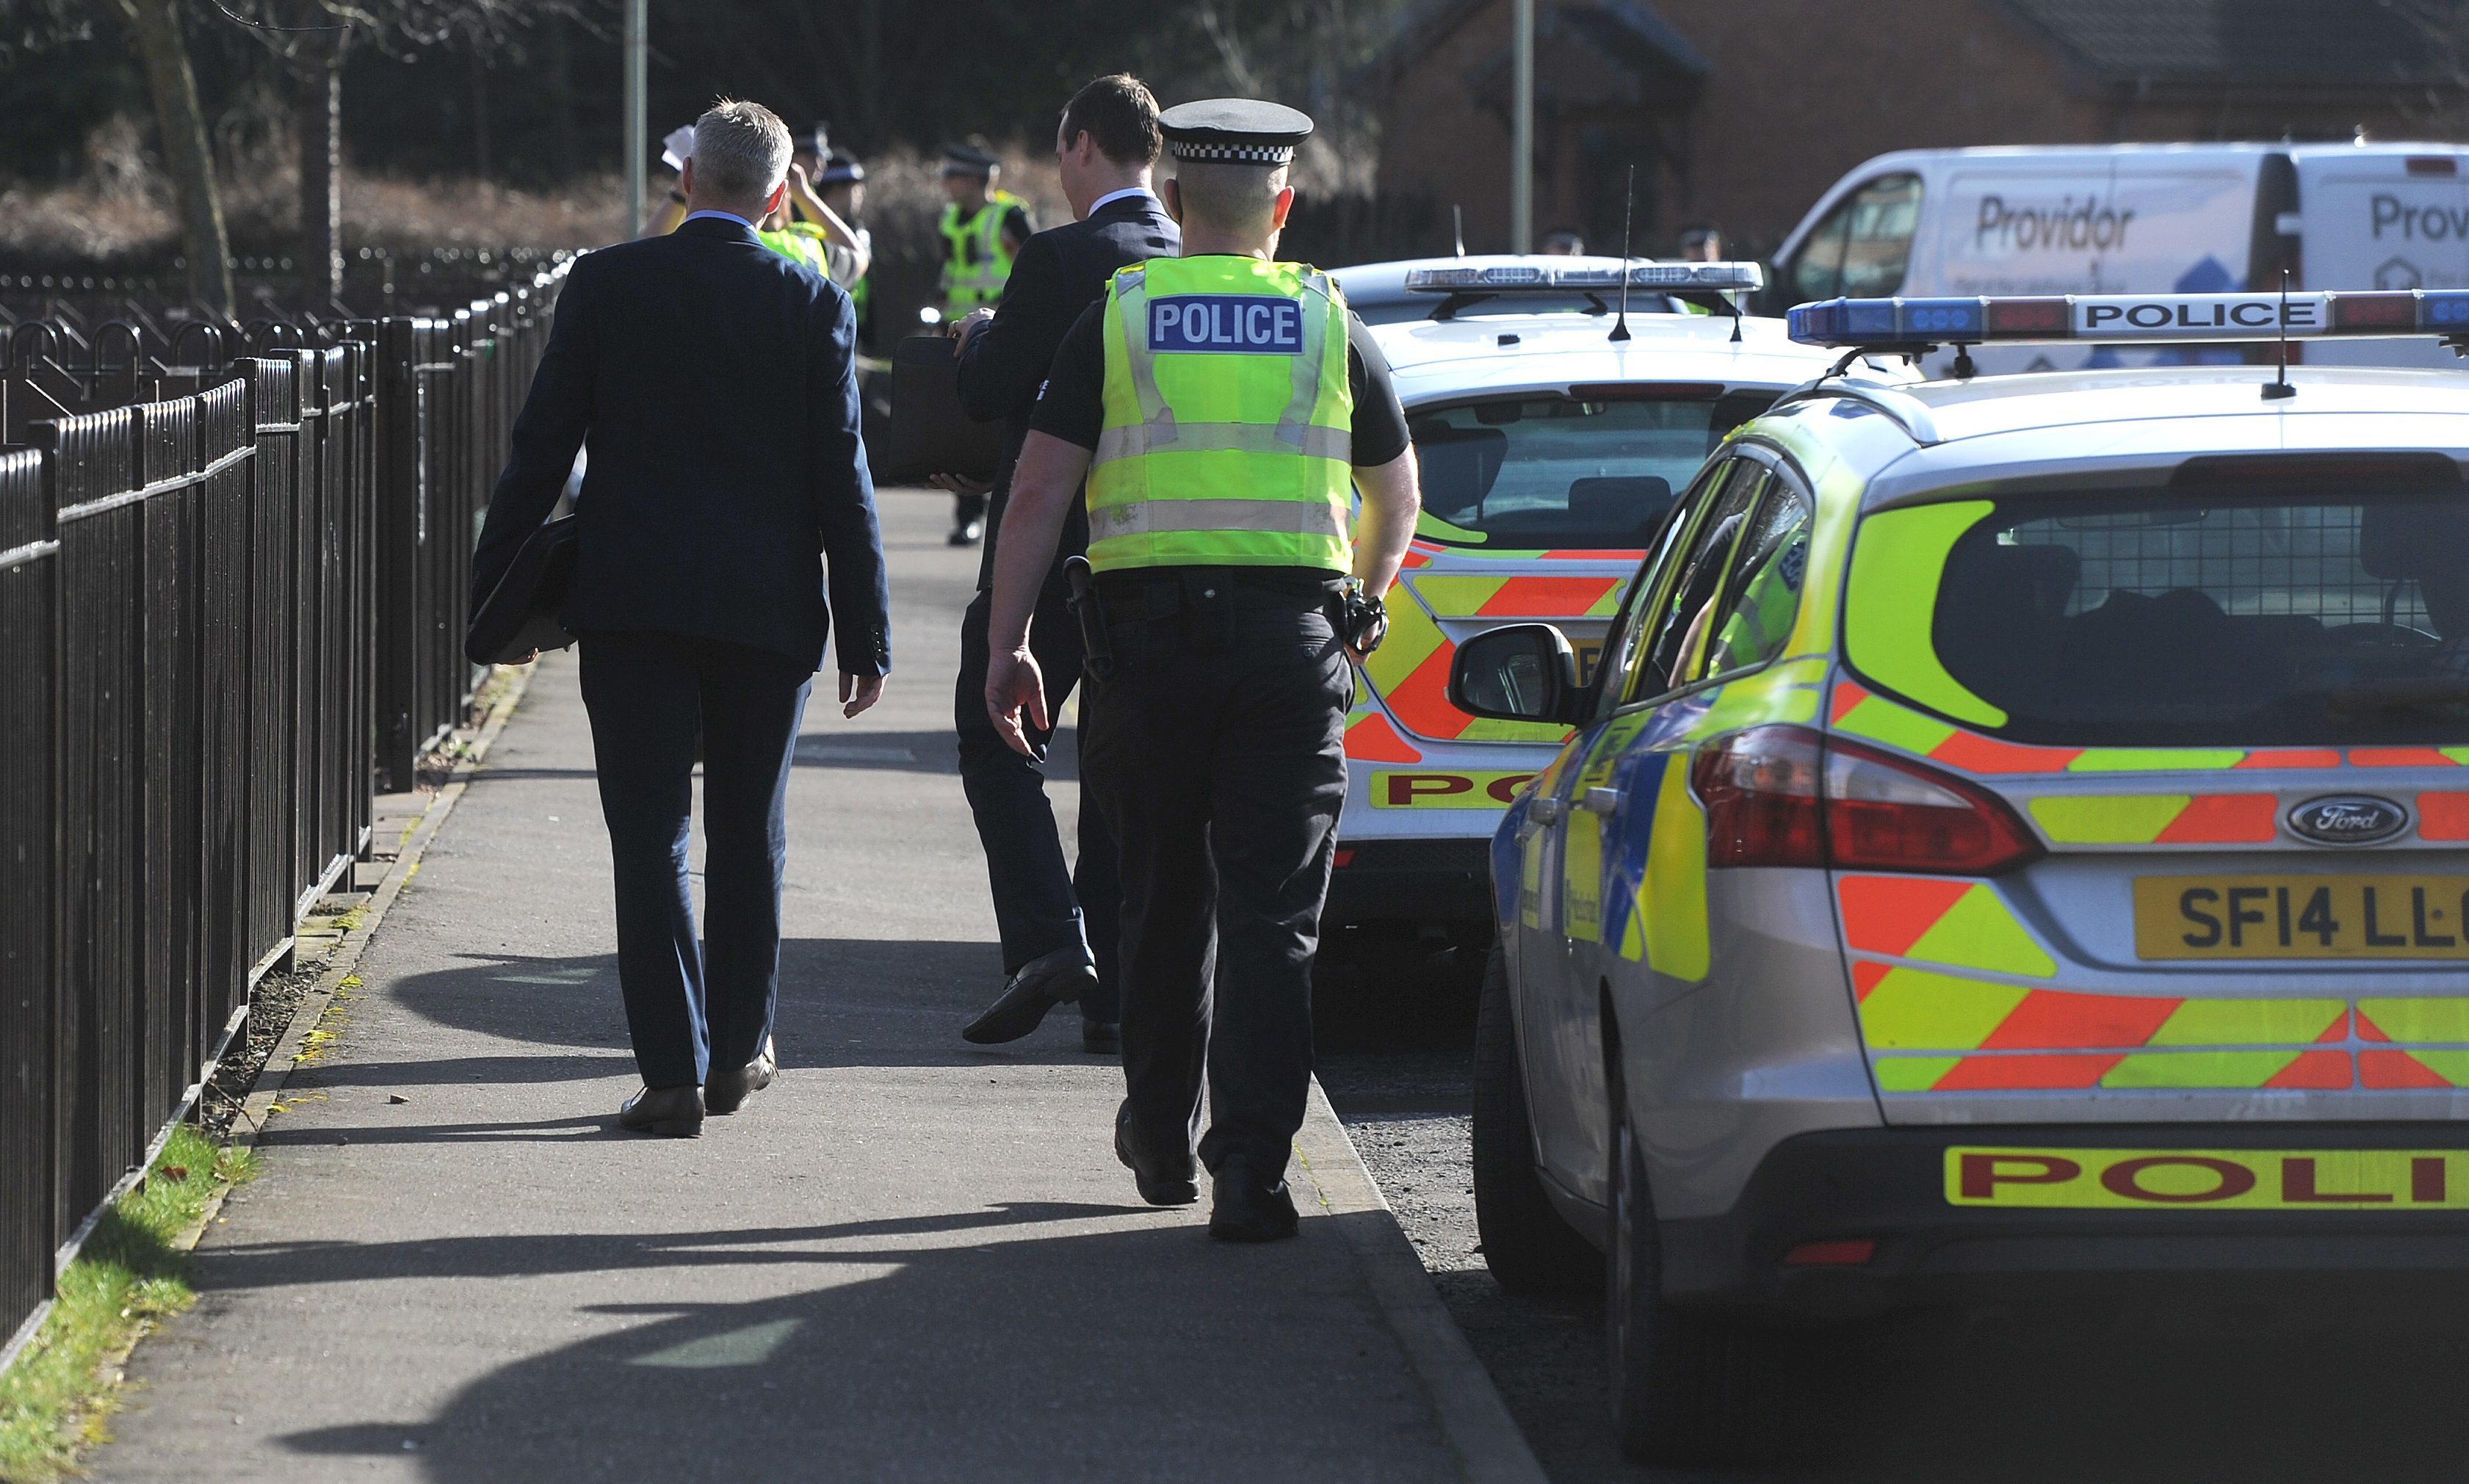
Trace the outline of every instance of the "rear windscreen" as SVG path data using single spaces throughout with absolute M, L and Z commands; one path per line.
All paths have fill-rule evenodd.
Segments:
M 2429 742 L 2469 741 L 2469 501 L 2457 489 L 2333 489 L 2225 497 L 2209 491 L 1974 502 L 1984 513 L 1947 547 L 1928 635 L 1947 677 L 2007 719 L 1996 730 L 2019 741 L 2121 745 Z
M 1425 536 L 1454 544 L 1511 549 L 1637 549 L 1645 546 L 1674 499 L 1725 434 L 1771 403 L 1771 393 L 1754 393 L 1707 400 L 1587 401 L 1558 398 L 1488 400 L 1463 406 L 1416 409 L 1409 420 L 1419 468 Z

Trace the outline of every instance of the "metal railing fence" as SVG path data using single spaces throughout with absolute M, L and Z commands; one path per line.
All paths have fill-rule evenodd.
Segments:
M 252 988 L 290 957 L 299 923 L 369 850 L 374 792 L 414 788 L 419 757 L 465 716 L 484 673 L 461 658 L 471 543 L 545 334 L 563 265 L 450 317 L 198 328 L 173 344 L 145 325 L 18 325 L 0 381 L 0 1364 L 32 1332 L 89 1223 L 196 1102 L 246 1018 Z

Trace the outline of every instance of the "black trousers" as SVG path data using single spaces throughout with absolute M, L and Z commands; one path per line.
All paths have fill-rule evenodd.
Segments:
M 1342 727 L 1353 682 L 1324 597 L 1254 586 L 1225 569 L 1188 568 L 1131 582 L 1106 580 L 1115 672 L 1091 683 L 1083 707 L 1083 773 L 1116 833 L 1123 882 L 1122 1039 L 1130 1104 L 1150 1149 L 1186 1148 L 1197 1125 L 1205 1077 L 1212 1113 L 1199 1153 L 1212 1172 L 1238 1151 L 1266 1177 L 1282 1170 L 1304 1113 L 1312 1063 L 1310 973 L 1346 786 Z
M 752 1061 L 772 1032 L 777 987 L 781 880 L 786 855 L 785 795 L 812 673 L 785 657 L 749 647 L 669 634 L 592 632 L 581 638 L 581 684 L 592 729 L 599 788 L 612 850 L 620 981 L 635 1058 L 646 1085 L 657 1088 L 702 1084 L 710 1070 Z M 698 742 L 704 764 L 706 910 L 704 941 L 698 942 L 688 880 L 688 833 Z
M 1079 855 L 1076 865 L 1067 865 L 1040 765 L 1015 752 L 1001 740 L 985 709 L 991 594 L 981 590 L 965 612 L 961 631 L 961 661 L 955 693 L 955 720 L 962 782 L 985 856 L 1006 975 L 1037 957 L 1070 947 L 1085 947 L 1095 958 L 1099 987 L 1078 1005 L 1083 1016 L 1109 1022 L 1119 1018 L 1120 886 L 1113 838 L 1084 782 L 1078 817 Z M 1055 718 L 1081 677 L 1082 645 L 1075 619 L 1058 596 L 1043 593 L 1031 622 L 1031 647 L 1043 674 L 1050 719 Z M 1052 728 L 1029 733 L 1041 751 L 1052 738 Z

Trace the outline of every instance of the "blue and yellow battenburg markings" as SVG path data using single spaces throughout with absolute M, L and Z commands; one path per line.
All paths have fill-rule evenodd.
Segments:
M 1833 347 L 2073 340 L 2129 342 L 2168 342 L 2469 335 L 2469 290 L 2415 289 L 2353 292 L 2080 295 L 2011 297 L 1840 298 L 1802 305 L 1788 310 L 1788 332 L 1795 342 Z

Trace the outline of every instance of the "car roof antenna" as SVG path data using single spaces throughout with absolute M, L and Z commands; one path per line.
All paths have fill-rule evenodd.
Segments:
M 1632 336 L 1626 324 L 1629 294 L 1629 276 L 1635 169 L 1633 162 L 1628 167 L 1624 204 L 1624 221 L 1621 261 L 1620 305 L 1616 323 L 1608 336 L 1609 341 L 1616 343 L 1630 341 Z
M 2267 400 L 2285 400 L 2296 396 L 2296 388 L 2288 382 L 2287 372 L 2289 359 L 2288 320 L 2288 297 L 2291 273 L 2284 265 L 2281 276 L 2277 341 L 2278 371 L 2276 379 L 2261 388 L 2262 398 Z
M 1466 256 L 1464 239 L 1462 206 L 1454 202 L 1452 206 L 1453 227 L 1453 236 L 1455 256 L 1462 259 Z

